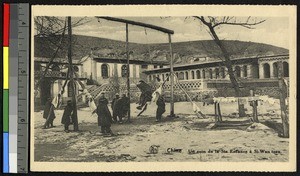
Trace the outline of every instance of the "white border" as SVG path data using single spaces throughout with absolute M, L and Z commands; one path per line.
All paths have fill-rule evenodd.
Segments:
M 290 129 L 289 152 L 289 162 L 125 162 L 117 162 L 109 163 L 101 162 L 97 163 L 75 162 L 36 162 L 33 160 L 34 156 L 34 117 L 31 113 L 31 141 L 30 160 L 31 171 L 49 171 L 82 172 L 90 171 L 91 172 L 134 171 L 295 171 L 296 169 L 296 80 L 296 29 L 296 6 L 261 6 L 239 5 L 117 5 L 95 6 L 69 6 L 61 5 L 49 6 L 37 5 L 32 7 L 32 33 L 34 35 L 33 26 L 33 20 L 34 16 L 121 16 L 123 17 L 128 16 L 132 17 L 137 16 L 141 17 L 146 16 L 192 16 L 196 15 L 225 16 L 246 16 L 273 17 L 289 17 L 289 28 L 290 32 L 288 37 L 289 41 L 289 52 L 290 58 L 289 62 L 290 70 Z M 34 112 L 33 102 L 34 102 L 33 90 L 31 92 L 31 112 Z M 32 48 L 31 52 L 31 69 L 34 66 L 33 62 L 34 50 Z M 34 86 L 34 76 L 32 70 L 31 75 L 31 84 L 32 90 Z M 31 49 L 34 45 L 33 35 L 32 36 Z

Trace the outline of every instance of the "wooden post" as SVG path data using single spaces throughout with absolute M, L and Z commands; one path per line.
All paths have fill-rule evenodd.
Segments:
M 284 81 L 283 74 L 283 62 L 281 61 L 279 62 L 278 63 L 278 75 L 279 83 L 280 101 L 281 115 L 283 128 L 283 132 L 282 137 L 284 137 L 288 138 L 289 136 L 289 118 L 287 114 L 287 108 L 285 100 L 287 97 L 287 86 Z
M 252 107 L 253 111 L 252 115 L 253 113 L 253 121 L 258 123 L 260 121 L 258 119 L 257 106 L 258 105 L 257 100 L 254 100 L 252 101 L 251 102 Z M 254 97 L 254 93 L 253 90 L 250 90 L 250 96 L 253 97 Z
M 128 23 L 126 23 L 126 49 L 127 65 L 127 94 L 129 101 L 129 105 L 128 118 L 127 122 L 130 122 L 130 114 L 131 116 L 130 111 L 130 64 L 129 66 L 130 61 L 128 47 L 129 43 L 128 42 L 129 39 L 127 38 L 129 37 L 128 30 Z
M 169 43 L 170 49 L 170 79 L 171 87 L 170 85 L 171 90 L 171 94 L 170 109 L 170 115 L 168 116 L 172 117 L 175 117 L 174 110 L 174 73 L 173 66 L 174 62 L 173 53 L 172 47 L 171 34 L 168 34 Z
M 219 121 L 222 122 L 222 117 L 220 107 L 220 103 L 217 103 L 218 117 Z
M 215 101 L 214 105 L 215 119 L 215 123 L 218 123 L 218 116 L 217 113 L 218 115 L 217 108 L 217 103 Z
M 69 44 L 68 49 L 68 56 L 69 68 L 68 68 L 70 71 L 70 82 L 72 90 L 72 94 L 73 112 L 73 119 L 74 131 L 78 131 L 79 130 L 78 125 L 77 108 L 77 99 L 75 86 L 74 77 L 74 73 L 72 61 L 72 32 L 71 21 L 71 17 L 68 17 L 68 40 Z

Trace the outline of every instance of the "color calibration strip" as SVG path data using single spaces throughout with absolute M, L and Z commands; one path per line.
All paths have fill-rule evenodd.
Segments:
M 18 63 L 18 44 L 19 46 L 18 39 L 18 4 L 10 4 L 10 21 L 9 44 L 9 172 L 12 173 L 17 173 L 17 130 L 18 110 L 16 107 L 18 104 L 18 67 L 17 69 Z
M 23 3 L 18 3 L 18 11 L 16 12 L 18 19 L 18 49 L 16 53 L 18 53 L 18 60 L 14 61 L 18 66 L 13 68 L 17 71 L 11 74 L 17 74 L 18 79 L 17 86 L 17 93 L 18 108 L 16 113 L 18 117 L 16 127 L 17 125 L 17 173 L 28 173 L 28 154 L 29 148 L 28 144 L 29 138 L 28 134 L 29 126 L 29 82 L 29 61 L 30 63 L 29 54 L 29 36 L 30 32 L 29 25 L 30 24 L 29 17 L 30 19 L 29 10 L 29 4 Z M 10 64 L 14 63 L 10 60 Z
M 29 81 L 28 77 L 29 69 L 29 4 L 25 4 L 21 3 L 17 4 L 12 4 L 4 3 L 3 6 L 3 173 L 28 173 L 28 115 L 29 107 L 28 101 L 29 97 L 28 85 Z
M 8 4 L 3 4 L 3 173 L 9 173 L 9 41 L 10 21 L 10 5 Z

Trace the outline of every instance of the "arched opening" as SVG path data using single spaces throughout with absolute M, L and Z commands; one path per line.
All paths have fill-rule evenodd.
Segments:
M 244 65 L 243 68 L 243 73 L 244 77 L 248 77 L 248 75 L 247 72 L 248 74 L 247 69 L 247 65 Z
M 157 81 L 161 81 L 161 78 L 159 74 L 157 76 L 156 74 L 156 79 Z
M 193 79 L 195 79 L 195 75 L 194 71 L 191 71 L 192 80 Z
M 219 68 L 215 68 L 216 79 L 218 79 L 220 75 L 219 76 L 220 72 L 219 74 Z
M 162 75 L 162 81 L 166 80 L 165 79 L 165 75 L 163 73 Z
M 213 79 L 213 76 L 212 69 L 209 69 L 209 78 L 212 79 Z
M 188 71 L 186 71 L 185 74 L 185 79 L 188 80 L 189 78 Z
M 127 65 L 122 65 L 121 70 L 121 76 L 123 77 L 127 77 Z
M 169 74 L 166 74 L 167 80 L 168 82 L 169 80 Z
M 79 72 L 79 67 L 77 66 L 73 66 L 73 68 L 75 72 Z
M 270 78 L 270 65 L 268 63 L 264 63 L 266 64 L 263 64 L 264 78 Z
M 205 79 L 206 78 L 205 71 L 203 68 L 202 73 L 202 78 Z
M 48 79 L 44 78 L 46 79 L 42 79 L 40 85 L 40 96 L 42 105 L 44 105 L 47 101 L 48 98 L 51 98 L 51 81 L 52 80 Z
M 41 64 L 36 62 L 34 64 L 34 70 L 36 71 L 40 71 L 41 69 Z
M 60 68 L 58 64 L 53 64 L 51 68 L 52 71 L 60 71 Z
M 273 74 L 276 79 L 278 76 L 278 71 L 279 67 L 278 69 L 278 63 L 276 62 L 274 63 L 273 64 Z
M 197 70 L 196 73 L 196 78 L 199 79 L 201 78 L 201 75 L 200 70 Z
M 236 77 L 241 77 L 241 68 L 238 66 L 236 66 L 235 69 L 235 73 Z
M 149 75 L 149 81 L 152 81 L 152 75 Z
M 283 76 L 285 77 L 289 77 L 289 64 L 287 62 L 283 62 Z
M 224 78 L 225 78 L 225 69 L 226 68 L 222 67 L 220 73 L 221 77 Z
M 177 71 L 176 73 L 175 73 L 177 78 L 179 79 L 179 75 Z
M 180 72 L 178 78 L 180 80 L 184 80 L 184 73 L 182 72 Z
M 102 64 L 101 67 L 101 74 L 103 78 L 108 78 L 108 65 L 106 64 Z

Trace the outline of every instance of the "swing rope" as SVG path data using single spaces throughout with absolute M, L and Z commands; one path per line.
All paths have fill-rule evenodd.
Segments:
M 178 86 L 185 94 L 188 98 L 190 102 L 193 106 L 193 109 L 196 114 L 199 118 L 201 117 L 206 118 L 206 117 L 200 110 L 200 109 L 195 103 L 189 95 L 180 84 L 179 81 L 178 77 L 173 73 L 173 75 L 176 79 L 176 81 L 175 79 L 176 83 Z
M 152 65 L 153 62 L 151 58 L 150 48 L 148 39 L 147 35 L 147 31 L 145 27 L 144 29 L 146 38 L 146 43 L 149 55 L 149 61 L 150 59 Z

